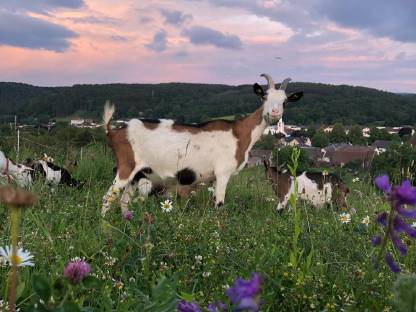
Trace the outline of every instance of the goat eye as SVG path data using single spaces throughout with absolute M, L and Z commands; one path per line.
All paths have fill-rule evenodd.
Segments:
M 284 107 L 288 104 L 288 100 L 285 100 L 283 103 L 283 107 Z

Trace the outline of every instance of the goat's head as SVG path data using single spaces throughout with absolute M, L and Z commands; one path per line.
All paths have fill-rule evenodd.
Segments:
M 299 100 L 303 96 L 303 92 L 290 93 L 289 95 L 286 95 L 286 89 L 288 84 L 291 79 L 287 78 L 283 81 L 278 89 L 275 88 L 275 84 L 271 76 L 267 74 L 262 74 L 261 76 L 266 78 L 268 84 L 268 88 L 266 93 L 260 85 L 256 83 L 252 86 L 255 93 L 262 98 L 263 103 L 264 107 L 263 112 L 263 117 L 267 123 L 267 124 L 272 125 L 276 124 L 282 117 L 284 108 L 288 102 L 294 102 Z

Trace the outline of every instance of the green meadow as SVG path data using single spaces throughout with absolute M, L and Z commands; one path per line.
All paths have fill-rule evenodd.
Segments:
M 177 300 L 197 301 L 205 309 L 208 303 L 219 300 L 227 302 L 225 291 L 237 277 L 250 278 L 252 271 L 262 275 L 261 311 L 392 311 L 394 304 L 393 284 L 398 277 L 382 264 L 377 270 L 370 259 L 377 251 L 371 244 L 371 237 L 382 231 L 375 221 L 376 214 L 389 208 L 382 197 L 369 182 L 351 182 L 350 176 L 344 176 L 351 190 L 348 199 L 351 218 L 350 223 L 341 223 L 338 207 L 329 207 L 318 210 L 306 203 L 297 202 L 297 210 L 300 214 L 300 228 L 296 247 L 293 239 L 296 227 L 293 210 L 277 213 L 275 195 L 267 181 L 262 167 L 246 169 L 233 177 L 228 186 L 225 205 L 222 210 L 215 210 L 212 195 L 207 186 L 189 198 L 178 200 L 172 193 L 173 211 L 166 213 L 160 207 L 161 198 L 151 197 L 144 201 L 139 197 L 134 199 L 129 209 L 135 212 L 132 221 L 122 219 L 118 200 L 103 220 L 100 214 L 102 196 L 112 182 L 112 169 L 114 162 L 112 155 L 102 144 L 93 144 L 84 148 L 83 156 L 73 174 L 77 179 L 87 182 L 81 190 L 67 187 L 51 188 L 39 182 L 30 190 L 38 195 L 38 201 L 33 207 L 25 209 L 22 213 L 19 243 L 34 255 L 35 267 L 21 267 L 18 271 L 17 303 L 21 311 L 81 311 L 116 311 L 174 311 Z M 72 285 L 63 278 L 64 267 L 72 258 L 84 258 L 92 267 L 91 277 L 84 283 Z M 10 217 L 7 207 L 0 205 L 0 247 L 10 244 Z M 0 268 L 0 300 L 7 301 L 7 282 L 9 267 L 4 263 Z M 414 257 L 415 247 L 412 243 L 408 257 L 399 259 L 404 272 L 414 272 L 416 268 Z M 289 257 L 295 252 L 299 256 L 295 264 Z M 368 226 L 361 222 L 367 215 L 370 220 Z

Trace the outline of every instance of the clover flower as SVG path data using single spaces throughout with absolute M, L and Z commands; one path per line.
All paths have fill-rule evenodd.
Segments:
M 403 181 L 401 185 L 392 185 L 387 174 L 376 178 L 374 182 L 377 188 L 383 191 L 387 199 L 390 203 L 391 207 L 389 212 L 382 212 L 377 217 L 377 222 L 382 226 L 386 228 L 384 237 L 377 236 L 372 239 L 372 243 L 375 247 L 381 245 L 381 247 L 378 258 L 376 259 L 377 263 L 385 252 L 385 261 L 393 272 L 400 272 L 400 267 L 398 263 L 396 263 L 392 255 L 389 251 L 386 252 L 389 242 L 391 242 L 395 249 L 399 252 L 401 256 L 406 256 L 408 251 L 407 247 L 402 241 L 400 235 L 404 234 L 411 238 L 416 238 L 416 230 L 413 226 L 408 224 L 403 218 L 412 219 L 416 219 L 416 209 L 410 209 L 405 206 L 408 205 L 416 205 L 416 188 L 412 187 L 411 182 L 408 180 Z
M 25 266 L 34 266 L 34 264 L 31 259 L 33 258 L 33 254 L 32 256 L 29 251 L 24 251 L 23 248 L 18 248 L 17 251 L 15 258 L 12 253 L 12 247 L 7 246 L 5 247 L 1 247 L 0 250 L 0 258 L 4 258 L 0 262 L 4 261 L 8 263 L 11 267 L 12 266 L 14 262 L 18 267 Z
M 163 212 L 170 212 L 173 208 L 172 201 L 168 200 L 166 200 L 160 203 L 161 204 L 161 208 Z
M 250 311 L 255 312 L 259 310 L 259 295 L 261 290 L 262 280 L 261 276 L 257 273 L 253 273 L 251 280 L 246 280 L 239 278 L 237 278 L 233 286 L 227 290 L 227 294 L 236 311 L 246 310 Z
M 68 279 L 71 283 L 76 284 L 81 282 L 84 278 L 88 276 L 91 271 L 91 269 L 90 265 L 86 262 L 82 260 L 76 260 L 68 263 L 64 270 L 64 277 Z
M 176 307 L 178 312 L 202 312 L 201 308 L 199 306 L 196 302 L 189 302 L 184 300 L 180 300 L 182 301 L 179 301 Z
M 127 209 L 123 211 L 122 214 L 124 219 L 128 221 L 131 221 L 133 218 L 133 211 L 131 211 Z

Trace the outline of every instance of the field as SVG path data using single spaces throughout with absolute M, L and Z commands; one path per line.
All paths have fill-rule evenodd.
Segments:
M 277 213 L 272 189 L 266 180 L 263 168 L 246 169 L 232 179 L 228 187 L 224 209 L 214 210 L 212 196 L 207 187 L 187 200 L 173 200 L 173 211 L 166 213 L 160 207 L 161 198 L 137 199 L 130 205 L 135 214 L 131 222 L 122 218 L 117 201 L 104 219 L 100 216 L 101 199 L 112 180 L 113 157 L 111 153 L 105 152 L 104 145 L 97 144 L 86 147 L 74 173 L 76 178 L 87 182 L 82 190 L 61 187 L 52 189 L 40 183 L 31 189 L 40 197 L 35 206 L 24 211 L 19 242 L 34 255 L 35 266 L 19 268 L 18 305 L 25 312 L 39 300 L 39 291 L 34 291 L 33 280 L 43 280 L 51 289 L 53 296 L 30 311 L 45 311 L 42 306 L 56 307 L 55 311 L 78 311 L 75 306 L 59 304 L 63 298 L 84 307 L 83 311 L 173 311 L 178 298 L 197 301 L 204 309 L 211 301 L 227 301 L 225 291 L 237 277 L 249 278 L 254 271 L 262 275 L 261 311 L 391 311 L 393 306 L 393 283 L 398 277 L 383 265 L 376 271 L 370 258 L 377 251 L 371 244 L 371 237 L 381 231 L 375 220 L 376 213 L 388 209 L 381 196 L 368 182 L 351 182 L 351 177 L 345 176 L 351 190 L 348 200 L 351 212 L 351 223 L 342 223 L 339 218 L 341 212 L 334 207 L 317 210 L 304 203 L 297 203 L 302 218 L 298 247 L 293 246 L 294 225 L 293 211 Z M 63 278 L 63 270 L 69 260 L 76 257 L 84 258 L 92 266 L 92 273 L 97 279 L 90 279 L 89 285 L 70 286 Z M 0 246 L 9 245 L 9 214 L 6 206 L 0 205 Z M 4 264 L 0 269 L 0 300 L 6 300 L 8 267 Z M 403 271 L 416 271 L 414 256 L 401 259 Z M 298 265 L 294 266 L 289 257 L 291 251 L 300 251 Z M 360 223 L 367 215 L 371 218 L 368 226 Z M 412 244 L 409 254 L 414 254 L 416 248 Z

